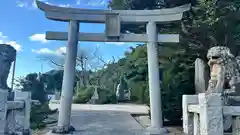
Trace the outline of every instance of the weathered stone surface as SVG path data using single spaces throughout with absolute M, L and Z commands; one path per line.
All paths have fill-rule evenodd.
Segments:
M 9 89 L 9 87 L 7 85 L 7 80 L 9 72 L 11 67 L 11 63 L 15 60 L 16 56 L 16 51 L 12 46 L 5 44 L 0 44 L 0 88 L 3 89 Z
M 233 120 L 233 135 L 239 135 L 240 133 L 240 117 L 238 116 L 239 117 L 234 117 Z
M 183 124 L 184 134 L 189 135 L 200 135 L 198 134 L 205 135 L 222 135 L 224 134 L 224 130 L 223 109 L 223 102 L 222 98 L 221 93 L 211 93 L 209 94 L 202 93 L 198 94 L 198 99 L 197 101 L 196 95 L 184 95 L 183 98 Z M 189 112 L 187 107 L 192 104 L 193 105 L 199 105 L 200 108 L 199 111 L 192 113 L 194 112 Z
M 195 62 L 195 90 L 196 94 L 200 93 L 204 93 L 206 91 L 207 87 L 207 82 L 208 78 L 207 75 L 208 75 L 206 70 L 206 66 L 203 60 L 199 58 L 197 58 Z
M 7 120 L 6 121 L 7 111 L 7 98 L 8 92 L 5 90 L 0 89 L 0 133 L 3 132 L 4 132 L 5 127 Z
M 216 46 L 214 47 L 213 47 L 208 50 L 207 57 L 209 59 L 208 64 L 210 68 L 211 72 L 215 72 L 211 69 L 216 65 L 222 69 L 222 71 L 216 73 L 216 77 L 213 77 L 211 74 L 211 78 L 209 84 L 212 87 L 208 87 L 211 88 L 209 89 L 216 88 L 216 84 L 212 83 L 214 81 L 212 80 L 217 80 L 217 82 L 221 81 L 224 82 L 223 89 L 223 91 L 219 91 L 225 94 L 223 95 L 231 95 L 235 96 L 240 95 L 240 91 L 238 87 L 240 86 L 240 57 L 238 56 L 236 57 L 231 53 L 229 48 L 221 46 Z M 219 74 L 223 73 L 221 72 L 224 71 L 224 75 L 223 77 L 219 77 Z
M 204 93 L 200 93 L 198 96 L 199 100 L 199 104 L 201 108 L 200 111 L 200 131 L 201 135 L 222 135 L 224 134 L 223 121 L 223 103 L 222 98 L 220 93 L 212 93 L 208 95 Z

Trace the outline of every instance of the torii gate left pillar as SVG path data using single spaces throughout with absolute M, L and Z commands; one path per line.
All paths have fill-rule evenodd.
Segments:
M 62 87 L 62 91 L 60 103 L 60 109 L 59 114 L 58 125 L 57 126 L 62 128 L 55 128 L 53 132 L 60 133 L 67 131 L 74 131 L 75 129 L 70 124 L 71 111 L 68 111 L 72 109 L 71 108 L 73 94 L 74 84 L 76 64 L 76 60 L 78 47 L 78 38 L 79 26 L 79 22 L 74 20 L 71 20 L 69 23 L 68 38 L 68 42 L 67 46 L 66 53 L 65 61 L 63 78 Z
M 78 41 L 85 41 L 108 42 L 147 42 L 148 62 L 149 86 L 150 103 L 151 113 L 151 126 L 148 128 L 151 134 L 159 135 L 166 134 L 167 130 L 163 128 L 162 110 L 161 99 L 161 92 L 159 80 L 159 68 L 158 61 L 157 42 L 179 42 L 179 34 L 162 34 L 158 35 L 156 23 L 163 22 L 167 22 L 172 21 L 181 20 L 183 12 L 189 10 L 190 5 L 185 5 L 178 7 L 169 9 L 153 10 L 117 10 L 90 10 L 71 8 L 65 8 L 48 5 L 41 2 L 37 1 L 37 6 L 45 12 L 47 18 L 52 20 L 63 21 L 69 22 L 69 32 L 47 32 L 46 38 L 50 40 L 68 40 L 67 53 L 65 60 L 64 73 L 62 88 L 62 92 L 60 104 L 60 108 L 58 121 L 58 125 L 54 128 L 53 133 L 67 134 L 75 129 L 70 125 L 71 109 L 72 100 L 73 94 L 73 88 L 76 62 L 77 48 Z M 147 24 L 147 34 L 120 34 L 120 23 L 138 23 Z M 97 33 L 79 33 L 79 22 L 106 23 L 106 29 L 105 34 Z

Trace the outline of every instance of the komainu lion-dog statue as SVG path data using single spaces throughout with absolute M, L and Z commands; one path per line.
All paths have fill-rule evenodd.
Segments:
M 235 57 L 231 52 L 230 49 L 224 46 L 214 46 L 208 50 L 207 56 L 208 60 L 208 65 L 210 69 L 210 78 L 208 82 L 207 90 L 205 92 L 206 94 L 217 93 L 221 93 L 223 98 L 223 104 L 226 105 L 236 106 L 240 106 L 240 99 L 239 101 L 240 93 L 240 58 L 239 56 Z M 230 129 L 230 128 L 232 124 L 232 120 L 231 116 L 224 116 L 224 128 L 225 130 Z

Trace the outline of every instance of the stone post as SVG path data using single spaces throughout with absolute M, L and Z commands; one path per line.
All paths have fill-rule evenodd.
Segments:
M 71 110 L 72 100 L 74 87 L 75 71 L 78 43 L 78 42 L 79 22 L 75 20 L 71 20 L 69 23 L 68 42 L 66 55 L 65 60 L 64 71 L 62 87 L 62 90 L 60 102 L 60 107 L 58 121 L 57 127 L 53 129 L 52 133 L 59 133 L 66 134 L 70 132 L 76 130 L 70 124 Z
M 198 96 L 196 95 L 183 95 L 182 98 L 182 103 L 183 119 L 183 129 L 184 135 L 193 135 L 194 131 L 194 126 L 193 128 L 194 124 L 193 126 L 194 122 L 194 114 L 189 112 L 188 109 L 188 105 L 191 104 L 198 104 Z
M 19 113 L 20 117 L 20 118 L 22 121 L 23 127 L 23 131 L 20 132 L 24 135 L 31 135 L 30 121 L 31 107 L 31 92 L 25 92 L 19 91 L 15 91 L 14 94 L 14 101 L 24 101 L 24 106 L 23 110 Z M 17 116 L 13 117 L 17 120 L 14 121 L 19 121 Z M 16 111 L 14 114 L 15 115 L 17 115 Z
M 240 117 L 239 116 L 235 116 L 233 119 L 233 131 L 232 135 L 239 135 L 240 133 Z
M 0 134 L 4 134 L 4 131 L 6 134 L 7 126 L 7 119 L 6 121 L 7 113 L 7 103 L 8 91 L 4 89 L 1 89 L 0 87 Z
M 158 51 L 157 44 L 158 36 L 156 23 L 154 22 L 148 22 L 147 27 L 148 42 L 147 45 L 148 65 L 149 87 L 150 104 L 151 114 L 151 125 L 148 129 L 150 132 L 150 134 L 163 134 L 167 133 L 167 130 L 163 128 L 162 110 L 161 99 L 160 79 L 159 76 L 159 67 L 158 54 L 157 49 Z
M 223 120 L 223 101 L 220 93 L 211 93 L 207 95 L 204 93 L 200 93 L 198 96 L 199 100 L 200 112 L 200 134 L 203 135 L 224 135 Z
M 194 127 L 193 129 L 194 129 L 193 135 L 200 135 L 200 118 L 199 120 L 200 115 L 198 113 L 194 113 L 194 117 L 193 121 L 194 125 L 193 123 Z

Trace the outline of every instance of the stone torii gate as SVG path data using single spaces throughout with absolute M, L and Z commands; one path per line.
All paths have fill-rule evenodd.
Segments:
M 68 32 L 46 32 L 46 39 L 51 40 L 68 40 L 67 51 L 65 61 L 63 81 L 62 88 L 62 93 L 60 103 L 60 109 L 59 113 L 58 124 L 53 131 L 55 133 L 68 133 L 74 129 L 70 124 L 71 108 L 73 93 L 74 78 L 77 52 L 78 41 L 110 42 L 147 42 L 148 64 L 149 84 L 149 88 L 151 115 L 151 127 L 149 128 L 150 132 L 154 132 L 158 134 L 165 133 L 166 131 L 163 127 L 160 84 L 159 81 L 159 70 L 157 48 L 157 42 L 170 42 L 175 43 L 179 42 L 179 34 L 159 34 L 158 36 L 156 23 L 165 23 L 167 22 L 181 20 L 183 12 L 188 11 L 190 7 L 190 4 L 185 5 L 178 7 L 166 9 L 154 10 L 95 10 L 72 8 L 66 8 L 49 5 L 39 1 L 36 1 L 38 8 L 45 12 L 46 18 L 57 21 L 69 22 L 69 28 Z M 121 23 L 147 24 L 147 29 L 146 27 L 147 34 L 124 34 L 120 33 Z M 106 28 L 105 33 L 79 33 L 79 22 L 92 23 L 106 23 Z

